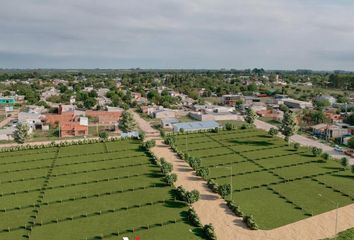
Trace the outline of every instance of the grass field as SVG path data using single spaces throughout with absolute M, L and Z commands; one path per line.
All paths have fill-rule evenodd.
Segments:
M 37 240 L 50 239 L 120 239 L 124 236 L 133 237 L 140 236 L 142 240 L 147 239 L 151 240 L 168 239 L 174 240 L 201 239 L 201 230 L 188 225 L 185 213 L 188 208 L 185 204 L 174 200 L 172 187 L 168 186 L 161 181 L 162 176 L 159 167 L 153 164 L 148 154 L 140 148 L 140 142 L 136 140 L 126 140 L 114 142 L 99 143 L 2 153 L 0 155 L 0 240 L 29 239 Z
M 217 133 L 197 133 L 176 135 L 176 146 L 179 151 L 186 152 L 191 156 L 200 157 L 202 166 L 209 168 L 209 178 L 214 178 L 219 185 L 231 183 L 232 178 L 233 194 L 233 200 L 245 214 L 252 215 L 261 229 L 272 229 L 318 214 L 332 210 L 336 207 L 331 201 L 337 202 L 341 207 L 354 203 L 354 177 L 348 169 L 344 169 L 339 163 L 333 160 L 325 162 L 319 157 L 314 157 L 308 148 L 301 148 L 296 151 L 292 146 L 288 146 L 282 139 L 269 137 L 266 132 L 255 129 L 223 131 Z M 230 194 L 226 199 L 232 198 Z

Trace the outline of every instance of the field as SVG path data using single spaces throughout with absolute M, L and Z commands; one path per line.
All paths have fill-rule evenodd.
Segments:
M 354 177 L 348 169 L 344 169 L 338 162 L 331 160 L 325 162 L 319 157 L 314 157 L 308 148 L 301 148 L 296 151 L 293 146 L 289 146 L 280 138 L 271 138 L 266 132 L 255 129 L 223 131 L 217 133 L 193 133 L 176 135 L 176 146 L 179 151 L 186 152 L 191 156 L 201 158 L 201 166 L 209 168 L 209 178 L 214 178 L 219 185 L 232 183 L 232 200 L 238 205 L 245 214 L 252 215 L 261 229 L 272 229 L 318 214 L 335 209 L 337 203 L 341 206 L 352 204 L 354 200 Z M 225 198 L 231 199 L 231 194 Z
M 193 228 L 187 222 L 185 212 L 188 208 L 185 204 L 174 200 L 173 189 L 162 182 L 160 170 L 152 161 L 148 154 L 140 148 L 140 142 L 136 140 L 123 140 L 121 141 L 39 149 L 0 153 L 0 240 L 29 239 L 37 240 L 50 239 L 120 239 L 124 236 L 134 237 L 140 236 L 142 240 L 147 239 L 151 240 L 168 239 L 174 240 L 199 239 L 200 229 Z

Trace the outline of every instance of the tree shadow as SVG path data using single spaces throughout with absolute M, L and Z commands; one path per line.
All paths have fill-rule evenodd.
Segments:
M 229 140 L 228 142 L 235 144 L 241 145 L 245 145 L 262 146 L 271 146 L 275 144 L 267 141 L 256 141 L 248 140 L 246 141 L 234 139 L 235 140 Z

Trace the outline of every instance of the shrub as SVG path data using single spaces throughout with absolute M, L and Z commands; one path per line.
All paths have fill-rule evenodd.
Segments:
M 197 169 L 199 168 L 201 164 L 201 160 L 199 158 L 191 157 L 186 158 L 188 159 L 188 162 L 191 167 L 196 170 Z
M 231 185 L 229 184 L 223 184 L 225 185 L 220 185 L 218 188 L 218 193 L 224 198 L 231 193 Z
M 242 212 L 239 206 L 238 206 L 231 200 L 232 201 L 227 201 L 227 205 L 234 214 L 239 217 L 243 217 L 244 214 Z
M 243 220 L 248 227 L 252 230 L 257 230 L 258 228 L 257 224 L 256 224 L 255 220 L 254 220 L 252 215 L 247 216 L 249 215 L 245 216 L 244 215 Z
M 145 132 L 141 131 L 139 131 L 139 140 L 140 138 L 143 142 L 145 138 Z
M 218 133 L 219 132 L 219 128 L 217 127 L 216 127 L 211 131 L 214 133 Z
M 149 149 L 155 146 L 156 145 L 156 141 L 154 140 L 149 140 L 143 143 L 143 147 L 146 149 Z
M 198 201 L 200 196 L 200 195 L 199 191 L 195 190 L 193 190 L 189 192 L 187 190 L 185 197 L 185 201 L 190 204 L 191 204 Z
M 230 123 L 226 123 L 225 125 L 225 129 L 228 131 L 230 131 L 234 129 L 235 128 L 234 124 Z
M 99 133 L 99 138 L 104 140 L 108 139 L 108 135 L 109 136 L 107 132 L 106 131 L 102 131 L 100 132 Z
M 193 208 L 189 208 L 188 213 L 187 211 L 189 221 L 190 221 L 193 226 L 197 227 L 201 227 L 202 225 L 198 216 Z
M 197 169 L 196 172 L 197 176 L 199 176 L 205 179 L 206 179 L 209 174 L 209 169 L 205 167 L 201 167 Z
M 341 158 L 341 164 L 344 168 L 348 167 L 349 163 L 347 158 L 346 157 L 342 157 L 344 158 Z
M 268 132 L 268 134 L 272 137 L 276 136 L 279 132 L 279 130 L 275 128 L 270 128 Z
M 297 152 L 299 150 L 300 146 L 300 144 L 299 143 L 295 143 L 294 146 L 294 148 Z
M 327 161 L 331 159 L 331 156 L 327 153 L 323 153 L 321 156 L 324 161 Z
M 177 180 L 177 175 L 175 174 L 170 174 L 168 176 L 167 174 L 164 178 L 164 181 L 168 184 L 172 186 Z
M 352 165 L 351 167 L 351 171 L 354 175 L 354 165 Z
M 173 168 L 173 165 L 165 160 L 166 159 L 162 158 L 160 160 L 161 167 L 161 171 L 165 174 L 169 174 L 168 173 L 172 172 Z
M 313 147 L 312 150 L 313 155 L 317 157 L 321 155 L 322 151 L 322 149 L 315 147 Z
M 209 179 L 207 183 L 208 187 L 215 193 L 218 193 L 218 190 L 219 186 L 215 181 L 214 179 Z
M 214 228 L 212 225 L 213 224 L 208 224 L 203 227 L 203 231 L 205 235 L 208 240 L 215 240 L 217 239 Z

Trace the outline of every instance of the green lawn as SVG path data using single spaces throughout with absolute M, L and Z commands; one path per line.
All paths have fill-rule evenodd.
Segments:
M 325 239 L 323 240 L 336 240 L 334 239 L 339 240 L 353 240 L 354 238 L 354 228 L 350 229 L 346 231 L 344 231 L 338 234 L 337 238 Z
M 272 138 L 264 131 L 256 129 L 239 129 L 230 131 L 221 131 L 217 133 L 193 133 L 176 135 L 176 146 L 179 151 L 188 152 L 190 156 L 199 157 L 201 161 L 201 165 L 209 168 L 209 178 L 215 179 L 218 184 L 231 184 L 231 167 L 233 174 L 232 178 L 233 192 L 233 200 L 245 214 L 253 215 L 257 223 L 261 229 L 272 229 L 318 214 L 329 211 L 336 207 L 330 201 L 335 201 L 341 206 L 345 206 L 354 202 L 354 176 L 348 169 L 344 170 L 338 162 L 333 160 L 325 162 L 318 157 L 314 157 L 309 149 L 302 147 L 295 152 L 293 146 L 289 146 L 281 139 L 276 137 Z M 186 150 L 186 136 L 189 144 Z M 225 198 L 230 199 L 231 194 Z
M 71 146 L 0 153 L 0 240 L 7 240 L 20 239 L 29 234 L 33 240 L 52 239 L 96 239 L 100 237 L 115 239 L 120 239 L 124 236 L 134 237 L 139 235 L 143 239 L 193 239 L 203 239 L 200 228 L 195 228 L 187 223 L 186 214 L 188 208 L 184 203 L 176 202 L 171 187 L 161 181 L 163 176 L 158 168 L 140 147 L 140 142 L 136 140 L 125 140 L 113 142 L 88 144 Z

